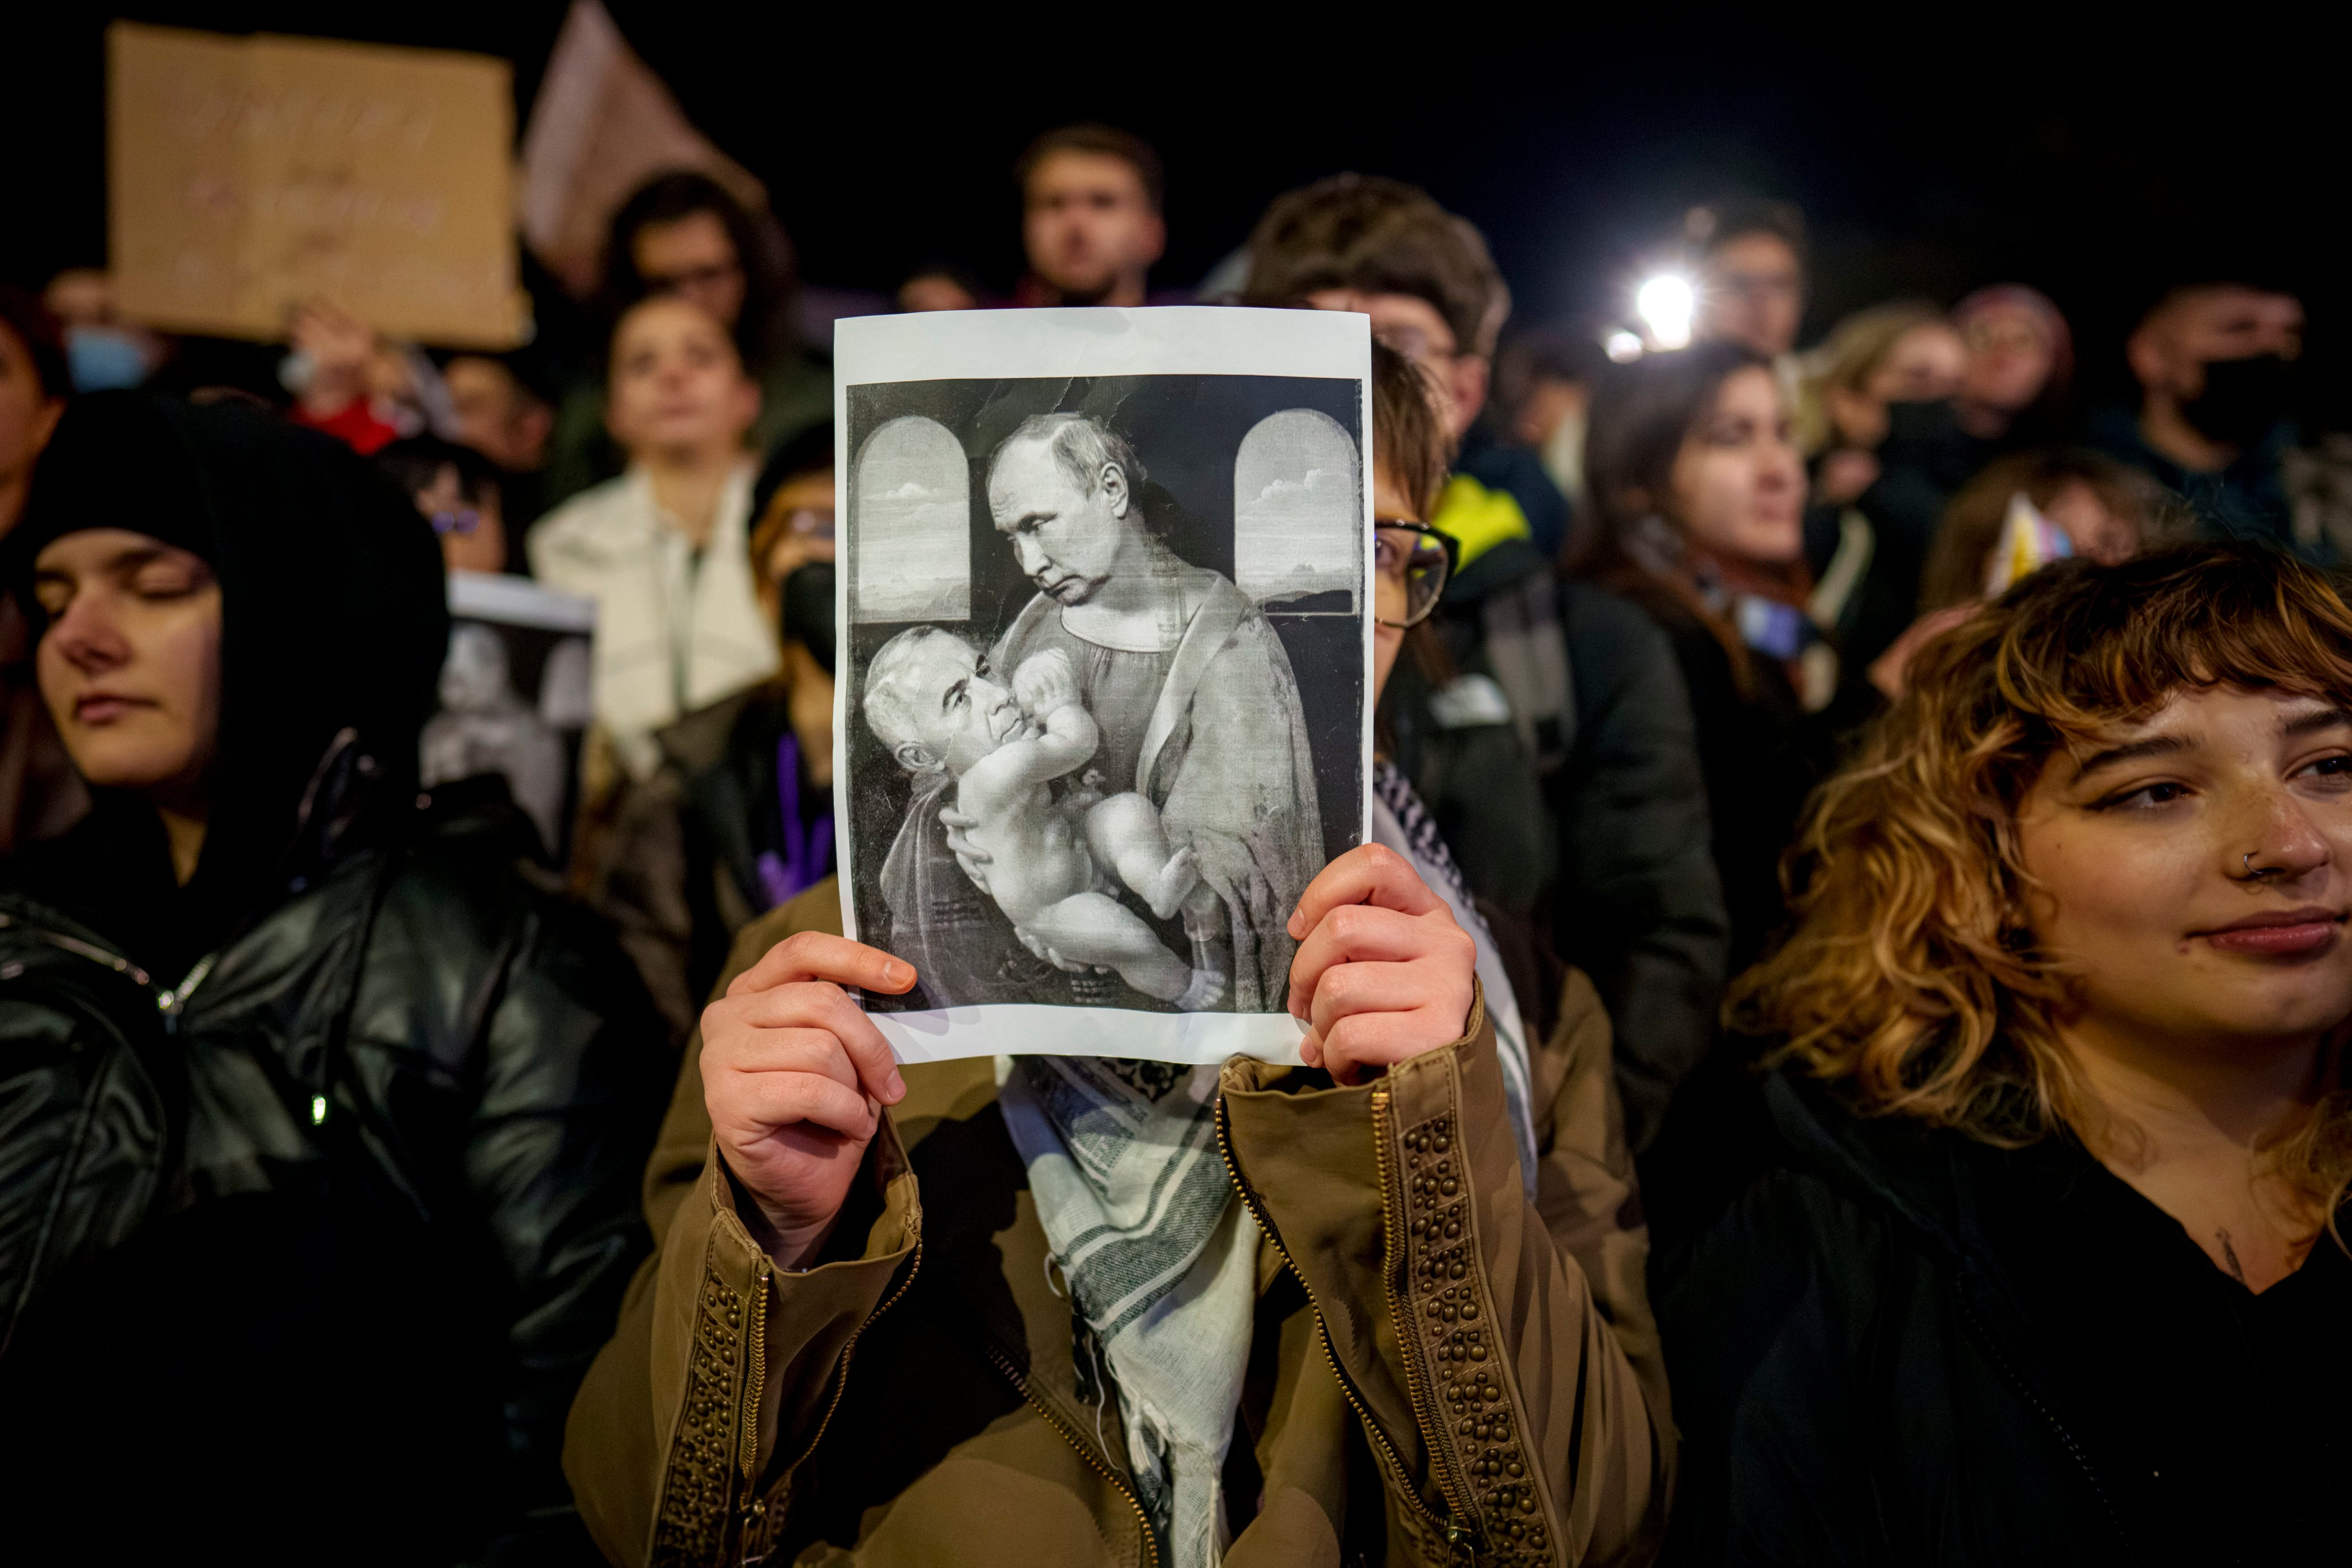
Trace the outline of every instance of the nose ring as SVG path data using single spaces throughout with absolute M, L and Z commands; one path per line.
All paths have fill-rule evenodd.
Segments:
M 2245 877 L 2249 879 L 2258 880 L 2278 873 L 2283 868 L 2268 867 L 2258 869 L 2252 867 L 2251 863 L 2253 852 L 2246 852 L 2242 858 Z

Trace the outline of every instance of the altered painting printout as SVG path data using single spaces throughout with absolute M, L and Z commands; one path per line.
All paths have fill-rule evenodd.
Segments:
M 1214 1063 L 1236 1053 L 1295 1062 L 1302 1026 L 1286 1012 L 1290 914 L 1308 880 L 1368 834 L 1370 740 L 1369 331 L 1364 316 L 1333 312 L 1175 308 L 945 312 L 843 321 L 836 336 L 838 458 L 846 490 L 839 591 L 836 811 L 845 930 L 911 963 L 920 978 L 908 995 L 864 998 L 902 1060 L 1034 1052 Z

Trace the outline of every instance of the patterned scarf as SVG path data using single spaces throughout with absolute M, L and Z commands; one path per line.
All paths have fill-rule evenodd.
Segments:
M 1097 1386 L 1097 1354 L 1116 1383 L 1136 1490 L 1176 1568 L 1213 1568 L 1229 1539 L 1219 1478 L 1234 1429 L 1252 1333 L 1258 1229 L 1234 1194 L 1214 1133 L 1219 1068 L 1102 1058 L 1030 1056 L 998 1058 L 1000 1107 L 1021 1157 L 1054 1258 L 1070 1285 L 1081 1393 Z
M 1233 1435 L 1253 1328 L 1258 1229 L 1233 1191 L 1214 1131 L 1220 1068 L 1090 1058 L 1027 1056 L 998 1058 L 999 1100 L 1009 1132 L 1022 1158 L 1054 1259 L 1069 1283 L 1081 1394 L 1096 1387 L 1097 1354 L 1117 1384 L 1135 1489 L 1176 1568 L 1214 1568 L 1231 1538 L 1221 1490 L 1222 1465 Z M 1535 1161 L 1523 1026 L 1499 954 L 1433 822 L 1401 774 L 1384 762 L 1375 762 L 1373 837 L 1407 858 L 1475 940 L 1525 1188 L 1533 1201 Z
M 1384 758 L 1374 759 L 1372 839 L 1406 857 L 1433 892 L 1447 903 L 1458 924 L 1474 938 L 1477 953 L 1475 969 L 1484 989 L 1488 1017 L 1495 1029 L 1507 1102 L 1519 1154 L 1523 1184 L 1531 1203 L 1535 1198 L 1537 1157 L 1532 1126 L 1528 1058 L 1524 1025 L 1508 976 L 1485 919 L 1476 911 L 1470 890 L 1430 814 L 1402 773 Z

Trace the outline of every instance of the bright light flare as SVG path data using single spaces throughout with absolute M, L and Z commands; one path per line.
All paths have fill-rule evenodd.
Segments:
M 1680 350 L 1691 342 L 1696 313 L 1696 292 L 1689 279 L 1678 273 L 1663 273 L 1649 278 L 1639 286 L 1635 295 L 1635 311 L 1645 326 L 1650 345 L 1664 351 Z
M 1617 363 L 1628 363 L 1639 359 L 1644 352 L 1644 346 L 1640 334 L 1628 330 L 1619 330 L 1609 334 L 1602 344 L 1604 351 L 1611 361 Z

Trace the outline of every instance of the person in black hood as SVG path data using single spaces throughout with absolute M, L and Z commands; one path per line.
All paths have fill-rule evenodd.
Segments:
M 1908 694 L 1816 798 L 1796 868 L 1801 923 L 1784 947 L 1734 987 L 1732 1017 L 1775 1047 L 1744 1142 L 1748 1166 L 1695 1227 L 1654 1207 L 1653 1283 L 1684 1447 L 1666 1563 L 1759 1564 L 2273 1563 L 2340 1560 L 2352 1384 L 2352 1260 L 2343 1211 L 2352 1184 L 2352 1104 L 2342 1029 L 2352 994 L 2352 610 L 2317 570 L 2263 547 L 2199 543 L 2105 566 L 2080 559 L 2047 566 L 1922 650 Z
M 40 689 L 95 803 L 81 825 L 12 864 L 0 889 L 0 1502 L 15 1546 L 48 1542 L 47 1560 L 113 1561 L 207 1548 L 246 1561 L 554 1561 L 581 1541 L 556 1464 L 565 1408 L 645 1247 L 635 1187 L 670 1075 L 658 1018 L 605 935 L 520 868 L 530 837 L 494 782 L 418 794 L 417 746 L 448 632 L 433 531 L 393 485 L 336 443 L 231 404 L 193 407 L 127 392 L 84 398 L 60 424 L 1 565 L 33 620 Z

